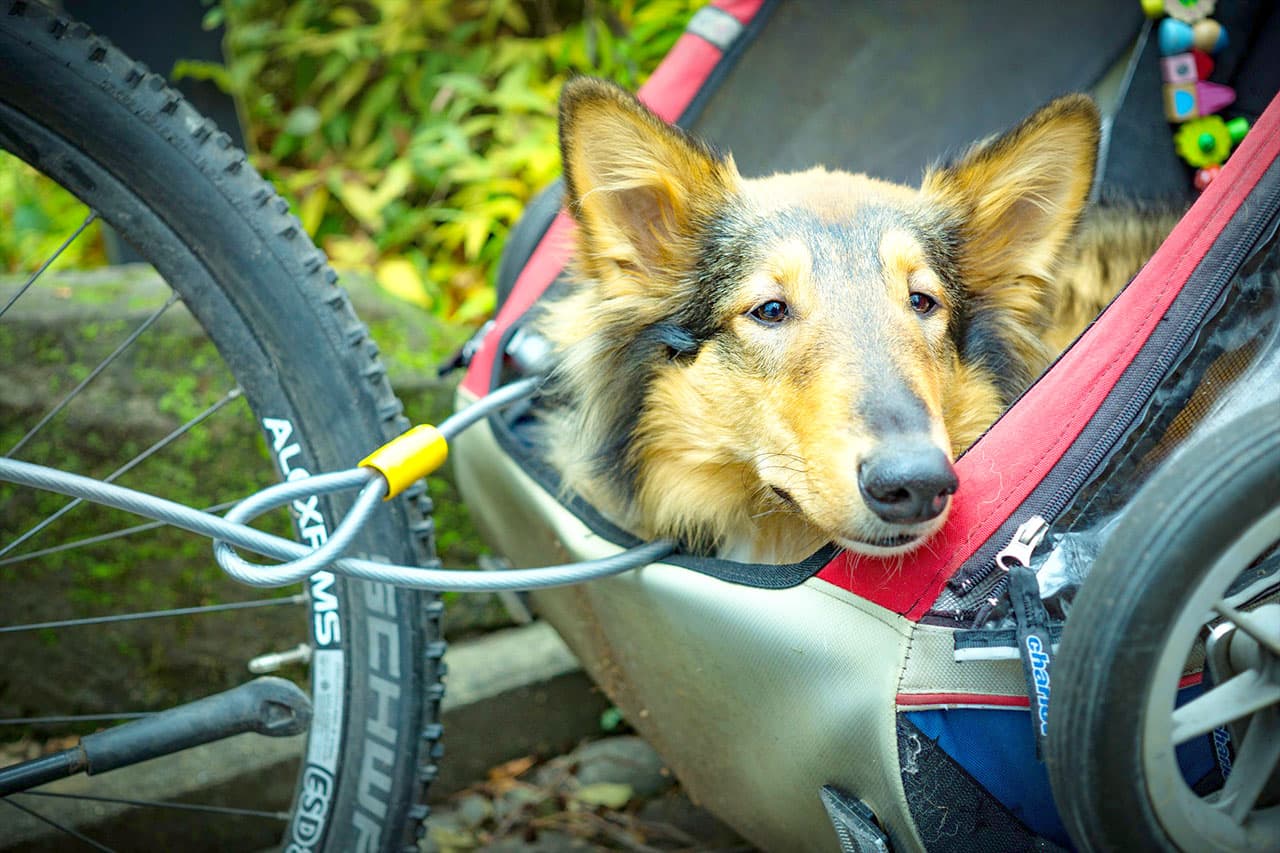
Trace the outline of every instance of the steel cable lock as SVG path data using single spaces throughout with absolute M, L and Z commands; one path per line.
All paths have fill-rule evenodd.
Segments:
M 250 586 L 271 587 L 290 585 L 324 569 L 365 580 L 436 591 L 477 592 L 533 589 L 573 584 L 612 575 L 652 563 L 674 552 L 675 544 L 665 541 L 647 543 L 604 558 L 549 567 L 485 572 L 440 569 L 438 561 L 428 568 L 384 563 L 342 556 L 379 503 L 397 496 L 414 482 L 436 470 L 447 458 L 448 442 L 469 427 L 504 407 L 534 395 L 543 380 L 534 375 L 501 387 L 443 421 L 439 426 L 417 425 L 371 453 L 356 468 L 276 484 L 246 498 L 221 517 L 145 493 L 39 465 L 0 458 L 0 480 L 51 491 L 120 509 L 210 537 L 218 565 L 233 578 Z M 335 493 L 358 488 L 359 492 L 352 507 L 322 546 L 314 548 L 248 527 L 246 522 L 268 511 L 304 497 Z M 235 552 L 232 545 L 286 562 L 272 565 L 250 563 Z

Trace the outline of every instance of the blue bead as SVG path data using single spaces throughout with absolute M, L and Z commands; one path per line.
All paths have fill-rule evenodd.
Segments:
M 1161 21 L 1158 33 L 1159 48 L 1162 55 L 1169 56 L 1190 50 L 1193 45 L 1193 35 L 1191 26 L 1173 18 L 1166 18 Z

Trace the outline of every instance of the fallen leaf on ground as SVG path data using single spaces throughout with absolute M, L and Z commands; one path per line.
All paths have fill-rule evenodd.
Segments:
M 582 804 L 603 806 L 607 808 L 616 809 L 623 808 L 632 797 L 634 793 L 630 785 L 618 783 L 601 782 L 584 786 L 571 794 L 572 799 Z

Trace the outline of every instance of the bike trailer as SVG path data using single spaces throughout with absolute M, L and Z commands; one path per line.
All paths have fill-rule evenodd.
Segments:
M 1068 662 L 1058 640 L 1083 615 L 1086 577 L 1137 509 L 1135 496 L 1188 481 L 1170 473 L 1203 436 L 1241 415 L 1280 423 L 1280 100 L 1276 100 L 1280 23 L 1270 11 L 1245 8 L 1235 20 L 1218 14 L 1250 47 L 1219 56 L 1218 70 L 1240 95 L 1234 110 L 1254 127 L 1146 267 L 1083 335 L 956 464 L 961 484 L 946 526 L 929 547 L 890 562 L 825 548 L 794 565 L 748 565 L 683 553 L 613 578 L 534 594 L 533 600 L 632 724 L 654 744 L 692 795 L 754 843 L 769 850 L 1027 850 L 1086 845 L 1089 825 L 1155 822 L 1167 846 L 1184 845 L 1157 803 L 1114 814 L 1081 813 L 1073 788 L 1097 785 L 1073 769 L 1069 752 L 1108 768 L 1095 743 L 1063 741 L 1069 701 L 1092 705 L 1060 673 L 1122 670 L 1131 651 L 1120 631 L 1108 658 Z M 897 180 L 915 180 L 924 164 L 1009 125 L 1061 91 L 1093 90 L 1113 117 L 1103 184 L 1140 197 L 1192 196 L 1189 171 L 1174 159 L 1160 102 L 1159 58 L 1137 3 L 985 4 L 892 5 L 721 0 L 704 9 L 639 95 L 655 111 L 731 149 L 747 174 L 826 163 Z M 487 420 L 458 439 L 453 456 L 458 482 L 481 530 L 499 551 L 520 566 L 602 557 L 637 543 L 577 497 L 564 494 L 527 429 L 541 400 Z M 479 344 L 457 396 L 463 407 L 519 374 L 536 342 L 520 331 L 530 308 L 562 275 L 573 231 L 555 188 L 535 203 L 511 242 L 502 274 L 503 307 Z M 1176 741 L 1177 782 L 1198 795 L 1223 788 L 1240 753 L 1240 730 L 1214 720 Z M 1273 607 L 1280 564 L 1272 536 L 1232 573 L 1216 613 Z M 1168 689 L 1171 703 L 1189 703 L 1226 677 L 1203 662 L 1215 653 L 1201 632 L 1177 658 Z M 1142 553 L 1114 573 L 1153 602 L 1134 616 L 1169 611 L 1178 586 L 1141 573 Z M 1254 845 L 1275 827 L 1274 804 L 1267 823 L 1214 837 L 1225 847 Z M 1238 434 L 1214 458 L 1270 439 L 1260 434 Z M 1137 42 L 1127 81 L 1107 74 Z M 1127 720 L 1123 700 L 1106 705 L 1103 722 Z M 1275 802 L 1264 771 L 1252 801 Z

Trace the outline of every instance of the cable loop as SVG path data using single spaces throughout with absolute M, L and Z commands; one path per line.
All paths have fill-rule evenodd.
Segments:
M 250 586 L 282 587 L 324 570 L 372 581 L 426 590 L 469 592 L 536 589 L 589 581 L 648 565 L 676 551 L 675 544 L 666 541 L 650 542 L 604 558 L 556 566 L 490 572 L 441 569 L 437 560 L 428 566 L 396 565 L 343 556 L 389 490 L 388 481 L 376 468 L 364 467 L 281 482 L 244 499 L 223 517 L 100 480 L 0 457 L 0 480 L 55 492 L 124 510 L 212 538 L 216 562 L 233 578 Z M 352 508 L 318 549 L 257 530 L 243 523 L 272 509 L 300 500 L 356 488 L 360 489 Z M 534 394 L 542 382 L 540 377 L 530 377 L 504 386 L 442 422 L 438 430 L 447 440 L 497 410 Z M 269 566 L 254 564 L 236 554 L 232 546 L 286 562 Z
M 263 490 L 242 501 L 225 514 L 225 520 L 235 523 L 245 523 L 268 511 L 306 497 L 337 493 L 358 485 L 362 487 L 353 506 L 322 545 L 301 558 L 272 566 L 251 563 L 238 556 L 225 540 L 215 539 L 213 545 L 215 559 L 221 568 L 235 580 L 254 586 L 281 586 L 299 581 L 331 566 L 347 549 L 388 489 L 387 480 L 374 469 L 361 467 L 333 474 L 314 476 L 281 483 Z

